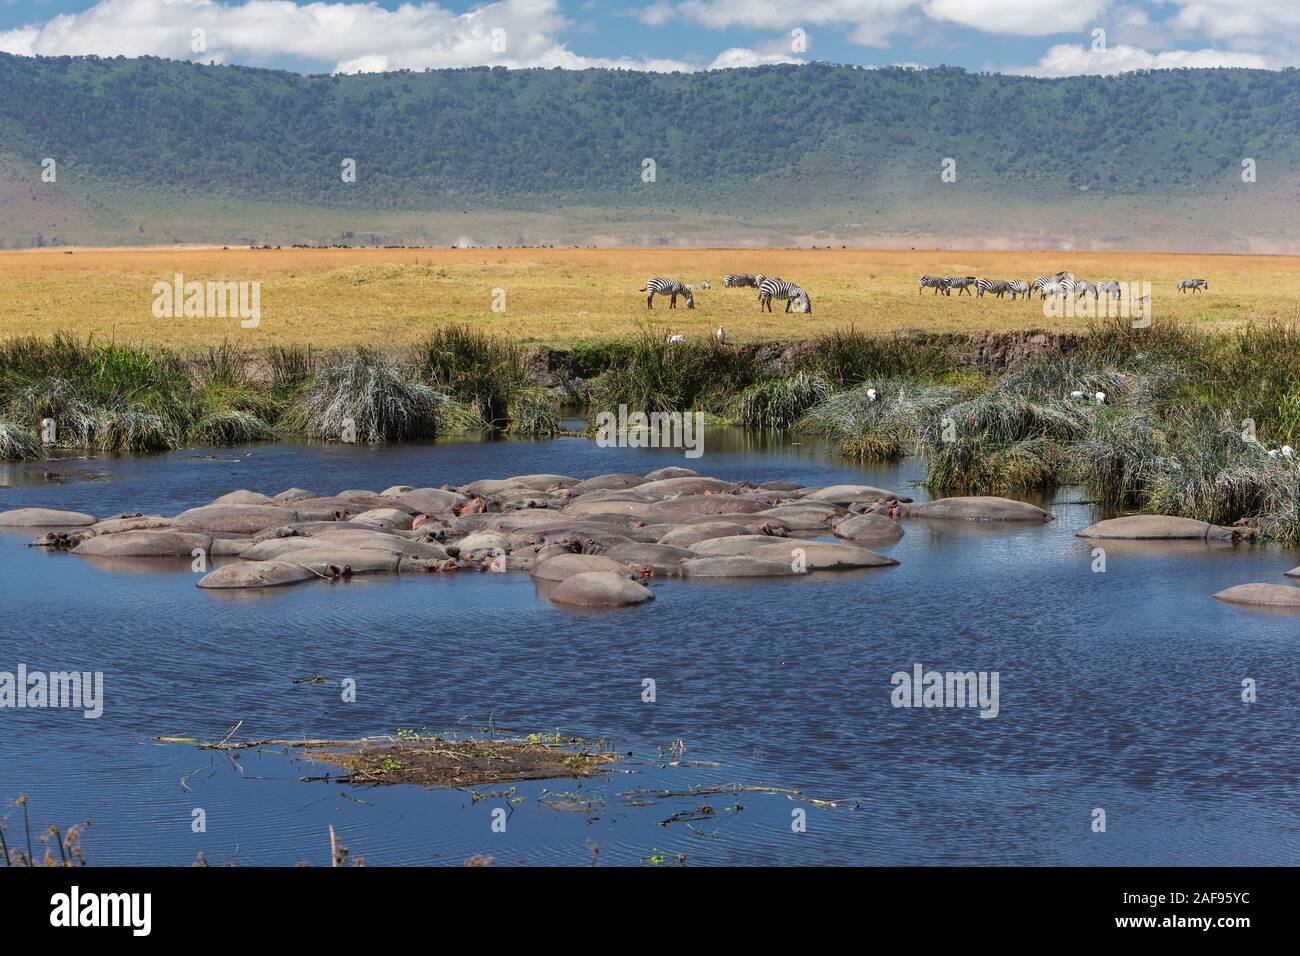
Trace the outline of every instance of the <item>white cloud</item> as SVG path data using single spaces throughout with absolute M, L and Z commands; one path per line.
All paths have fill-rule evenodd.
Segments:
M 762 52 L 754 49 L 737 47 L 728 49 L 719 54 L 709 65 L 709 70 L 740 68 L 777 64 L 800 64 L 806 62 L 789 54 L 778 52 Z
M 1154 53 L 1141 48 L 1125 45 L 1116 45 L 1097 51 L 1088 46 L 1063 44 L 1050 47 L 1034 66 L 1008 69 L 1004 72 L 1046 77 L 1082 75 L 1109 75 L 1138 70 L 1184 68 L 1231 67 L 1276 69 L 1279 65 L 1269 57 L 1260 54 L 1209 49 L 1195 50 L 1173 50 Z
M 0 51 L 23 55 L 154 55 L 171 58 L 259 63 L 286 56 L 331 65 L 339 72 L 497 65 L 515 67 L 614 67 L 644 70 L 691 70 L 690 64 L 669 59 L 587 58 L 571 52 L 555 35 L 569 23 L 559 11 L 558 0 L 498 0 L 459 15 L 432 2 L 407 3 L 392 11 L 373 3 L 339 1 L 298 4 L 287 0 L 254 0 L 238 5 L 210 0 L 101 0 L 85 11 L 57 16 L 45 22 L 0 32 Z M 192 31 L 203 29 L 206 51 L 192 50 Z
M 1108 5 L 1109 0 L 927 0 L 922 7 L 932 19 L 953 23 L 991 33 L 1025 36 L 1043 36 L 1077 31 L 1096 24 L 1099 16 Z

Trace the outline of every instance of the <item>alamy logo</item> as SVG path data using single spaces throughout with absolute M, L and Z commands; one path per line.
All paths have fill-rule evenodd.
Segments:
M 956 708 L 979 707 L 981 718 L 995 718 L 999 712 L 999 672 L 953 672 L 925 671 L 922 664 L 916 662 L 911 673 L 904 671 L 895 672 L 890 679 L 895 688 L 891 694 L 891 703 L 896 708 Z
M 229 281 L 211 280 L 206 283 L 185 280 L 183 274 L 177 273 L 172 284 L 162 281 L 155 282 L 152 290 L 154 297 L 152 313 L 155 318 L 241 318 L 241 327 L 250 329 L 259 327 L 261 315 L 260 306 L 260 281 Z
M 103 714 L 103 672 L 54 672 L 28 671 L 26 664 L 20 664 L 16 673 L 0 670 L 0 709 L 49 708 L 82 709 L 85 719 L 97 719 Z
M 51 898 L 50 925 L 56 927 L 131 927 L 134 937 L 148 936 L 151 931 L 151 893 L 81 893 L 78 886 L 73 885 L 68 893 L 56 893 Z
M 629 413 L 627 404 L 619 404 L 617 415 L 610 411 L 599 412 L 596 418 L 596 443 L 598 447 L 659 448 L 684 448 L 686 458 L 700 458 L 703 453 L 704 416 L 702 412 L 686 413 L 677 412 Z

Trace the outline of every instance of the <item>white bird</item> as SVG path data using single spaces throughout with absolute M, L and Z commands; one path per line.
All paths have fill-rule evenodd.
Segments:
M 669 344 L 682 343 L 686 342 L 684 335 L 678 334 L 670 334 L 667 340 Z
M 878 399 L 878 391 L 873 387 L 867 388 L 866 395 L 868 400 L 873 402 Z
M 1294 456 L 1294 449 L 1288 445 L 1284 445 L 1281 449 L 1282 456 L 1289 459 Z
M 720 325 L 715 332 L 715 338 L 718 343 L 725 343 L 725 329 Z
M 1097 391 L 1094 396 L 1097 402 L 1103 404 L 1107 403 L 1107 397 L 1106 393 L 1101 391 Z
M 1278 457 L 1279 453 L 1277 449 L 1270 449 L 1268 452 L 1269 457 L 1274 458 Z
M 1080 390 L 1075 390 L 1070 393 L 1070 397 L 1074 399 L 1082 399 L 1085 397 L 1085 393 Z

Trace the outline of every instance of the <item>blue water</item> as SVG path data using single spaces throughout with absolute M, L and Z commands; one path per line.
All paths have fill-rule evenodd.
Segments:
M 198 590 L 187 560 L 110 565 L 24 547 L 30 533 L 0 533 L 0 669 L 103 671 L 106 709 L 98 721 L 69 710 L 0 710 L 0 798 L 11 844 L 23 841 L 13 798 L 28 794 L 34 829 L 91 820 L 82 842 L 91 864 L 190 864 L 201 851 L 212 864 L 328 864 L 328 825 L 367 864 L 458 864 L 479 853 L 505 864 L 635 864 L 683 853 L 686 864 L 1294 864 L 1299 850 L 1300 617 L 1254 612 L 1214 602 L 1213 592 L 1244 581 L 1279 581 L 1300 555 L 1273 546 L 1108 547 L 1106 573 L 1093 573 L 1091 547 L 1073 534 L 1096 517 L 1075 488 L 1049 502 L 1058 520 L 1043 527 L 993 528 L 909 521 L 904 539 L 885 550 L 902 563 L 884 570 L 749 582 L 655 581 L 655 602 L 616 613 L 569 612 L 540 599 L 527 575 L 402 576 L 313 584 L 236 597 Z M 704 458 L 685 462 L 680 452 L 599 448 L 587 441 L 445 443 L 373 449 L 286 445 L 0 466 L 0 509 L 40 505 L 105 515 L 125 510 L 173 514 L 241 486 L 273 494 L 296 484 L 324 493 L 554 471 L 579 476 L 683 464 L 720 477 L 909 487 L 918 465 L 856 468 L 812 445 L 713 432 Z M 218 739 L 239 720 L 241 738 L 362 736 L 418 727 L 465 732 L 492 725 L 521 733 L 552 730 L 613 741 L 629 758 L 605 777 L 464 790 L 361 789 L 297 779 L 327 769 L 277 752 L 216 753 L 151 740 L 162 734 Z M 890 676 L 919 662 L 929 669 L 998 671 L 1001 713 L 985 720 L 974 710 L 893 708 Z M 763 792 L 637 801 L 630 790 L 733 784 L 796 789 L 809 798 L 845 801 L 835 809 Z M 674 812 L 712 806 L 704 821 L 663 824 Z M 341 702 L 339 680 L 356 680 L 357 702 Z M 1258 682 L 1258 702 L 1241 701 L 1242 679 Z M 493 809 L 509 811 L 505 833 L 492 831 Z M 656 680 L 657 701 L 642 702 L 642 679 Z M 1106 811 L 1106 833 L 1092 832 L 1094 807 Z M 206 833 L 191 832 L 194 809 L 206 812 Z M 792 830 L 795 810 L 807 812 L 806 833 Z M 320 673 L 330 685 L 293 684 Z

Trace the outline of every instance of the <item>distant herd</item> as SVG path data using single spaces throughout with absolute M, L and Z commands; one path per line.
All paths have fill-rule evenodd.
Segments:
M 1036 276 L 1032 281 L 1020 279 L 1005 280 L 974 276 L 921 274 L 918 281 L 918 295 L 928 287 L 937 295 L 967 294 L 980 299 L 988 294 L 998 298 L 1005 297 L 1031 299 L 1036 291 L 1041 298 L 1082 296 L 1121 298 L 1125 284 L 1115 280 L 1092 281 L 1076 277 L 1067 270 L 1053 274 Z M 724 288 L 757 288 L 759 310 L 771 312 L 773 299 L 786 301 L 785 311 L 809 314 L 813 312 L 809 293 L 795 283 L 759 274 L 732 274 L 724 277 Z M 711 288 L 707 280 L 697 284 L 688 284 L 673 278 L 651 277 L 639 291 L 647 293 L 646 306 L 652 310 L 655 295 L 669 296 L 669 309 L 676 308 L 677 298 L 681 296 L 690 310 L 694 308 L 694 292 Z M 1208 291 L 1208 280 L 1204 278 L 1187 278 L 1179 281 L 1178 289 L 1181 293 Z
M 1120 298 L 1124 287 L 1123 283 L 1113 280 L 1103 280 L 1095 283 L 1076 277 L 1066 270 L 1050 275 L 1039 275 L 1031 282 L 1019 279 L 1008 280 L 969 276 L 954 276 L 920 275 L 918 282 L 918 294 L 930 287 L 935 295 L 942 293 L 949 296 L 955 291 L 981 297 L 987 293 L 1000 298 L 1007 294 L 1013 300 L 1019 297 L 1030 299 L 1036 290 L 1042 300 L 1050 297 L 1091 296 L 1094 300 L 1102 296 Z M 1208 280 L 1201 278 L 1181 279 L 1178 286 L 1180 292 L 1208 291 Z

